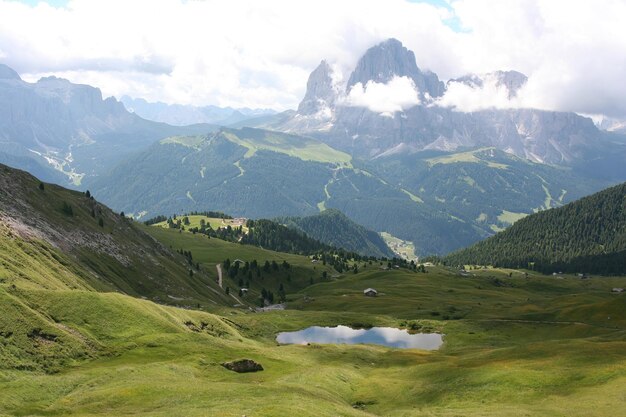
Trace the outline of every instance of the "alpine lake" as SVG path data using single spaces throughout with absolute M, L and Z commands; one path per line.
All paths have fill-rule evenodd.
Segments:
M 328 327 L 312 326 L 299 331 L 279 333 L 276 339 L 279 344 L 307 344 L 311 343 L 326 344 L 368 344 L 381 345 L 394 348 L 409 349 L 436 350 L 443 344 L 443 335 L 436 333 L 410 333 L 406 330 L 388 327 L 374 327 L 366 329 L 354 329 L 347 326 L 340 325 L 335 327 Z

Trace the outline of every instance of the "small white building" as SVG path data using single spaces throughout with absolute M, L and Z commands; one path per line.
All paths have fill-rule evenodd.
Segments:
M 622 293 L 624 292 L 624 288 L 612 288 L 612 292 L 617 293 Z
M 368 288 L 363 291 L 363 292 L 365 296 L 374 297 L 378 296 L 377 295 L 377 290 L 376 290 L 372 288 Z

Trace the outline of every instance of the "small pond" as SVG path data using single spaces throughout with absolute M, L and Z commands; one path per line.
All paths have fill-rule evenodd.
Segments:
M 375 327 L 367 329 L 353 329 L 349 327 L 340 325 L 335 327 L 324 327 L 314 326 L 295 332 L 280 332 L 277 337 L 277 342 L 281 344 L 305 344 L 309 343 L 330 344 L 374 344 L 397 348 L 411 348 L 427 350 L 434 350 L 439 348 L 443 342 L 442 335 L 437 333 L 424 333 L 410 334 L 406 330 L 384 327 Z

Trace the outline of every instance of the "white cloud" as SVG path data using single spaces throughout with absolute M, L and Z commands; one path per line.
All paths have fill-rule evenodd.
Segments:
M 614 0 L 597 0 L 592 2 L 583 0 L 512 0 L 504 2 L 499 0 L 459 0 L 452 3 L 458 18 L 470 32 L 457 36 L 457 46 L 454 51 L 460 59 L 458 67 L 468 72 L 488 72 L 497 69 L 517 69 L 530 77 L 520 96 L 521 105 L 553 110 L 572 111 L 582 113 L 601 113 L 615 115 L 626 115 L 626 83 L 622 82 L 626 70 L 626 24 L 626 2 Z
M 452 0 L 449 8 L 400 0 L 321 0 L 310 2 L 279 0 L 192 1 L 180 0 L 70 0 L 66 8 L 54 8 L 43 3 L 33 7 L 11 0 L 0 0 L 0 47 L 3 61 L 31 81 L 49 73 L 66 77 L 75 82 L 87 82 L 102 88 L 105 95 L 129 95 L 170 102 L 258 107 L 295 108 L 304 94 L 308 74 L 325 58 L 346 77 L 359 57 L 368 47 L 391 36 L 397 38 L 416 53 L 418 67 L 436 71 L 443 80 L 467 73 L 484 73 L 499 69 L 516 69 L 529 75 L 527 102 L 537 107 L 626 117 L 626 85 L 623 81 L 626 63 L 626 2 L 615 0 L 508 0 Z M 444 23 L 452 16 L 464 31 L 456 32 Z
M 420 102 L 417 89 L 413 81 L 408 77 L 399 77 L 395 76 L 388 83 L 378 83 L 371 80 L 364 86 L 360 83 L 355 84 L 343 101 L 344 105 L 356 107 L 364 107 L 372 111 L 382 115 L 392 117 L 395 112 L 401 111 L 419 104 Z
M 493 108 L 507 108 L 516 107 L 516 103 L 508 99 L 508 89 L 504 86 L 498 86 L 495 81 L 490 80 L 485 82 L 482 86 L 472 86 L 459 82 L 453 82 L 449 83 L 448 88 L 444 96 L 437 100 L 434 104 L 444 107 L 449 107 L 462 112 L 471 112 Z

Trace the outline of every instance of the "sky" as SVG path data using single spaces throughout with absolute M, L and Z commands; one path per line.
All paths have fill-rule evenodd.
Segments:
M 99 87 L 105 96 L 129 96 L 170 103 L 284 109 L 296 108 L 305 92 L 308 75 L 325 58 L 345 80 L 361 55 L 371 46 L 393 36 L 415 53 L 418 67 L 436 72 L 443 81 L 466 74 L 516 69 L 530 78 L 516 99 L 509 101 L 498 87 L 488 83 L 480 89 L 457 86 L 438 104 L 468 111 L 489 107 L 531 107 L 626 119 L 626 0 L 437 0 L 419 1 L 397 0 L 318 0 L 312 1 L 264 0 L 198 1 L 190 0 L 0 0 L 0 62 L 14 68 L 29 83 L 50 74 Z M 416 97 L 408 80 L 393 80 L 393 86 L 377 86 L 360 86 L 354 97 L 356 105 L 368 97 L 380 98 L 397 92 L 400 101 L 414 105 Z M 384 109 L 399 105 L 391 98 Z

